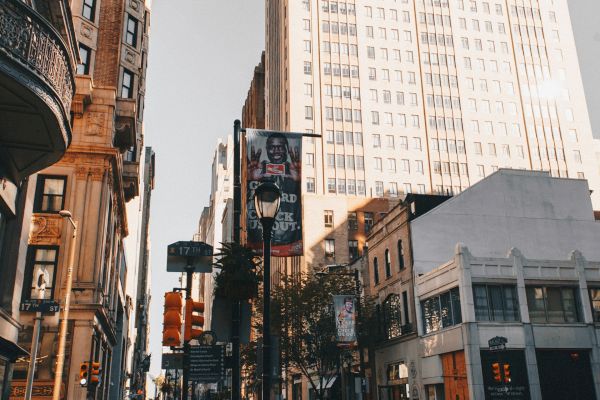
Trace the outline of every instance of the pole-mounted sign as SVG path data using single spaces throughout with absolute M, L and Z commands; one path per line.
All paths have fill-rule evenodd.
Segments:
M 203 242 L 185 241 L 179 241 L 172 244 L 168 245 L 167 254 L 167 272 L 188 272 L 190 268 L 195 272 L 199 272 L 208 273 L 212 272 L 212 265 L 213 247 Z

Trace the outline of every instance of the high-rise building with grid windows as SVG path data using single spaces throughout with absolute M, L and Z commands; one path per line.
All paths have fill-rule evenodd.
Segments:
M 335 1 L 318 0 L 284 1 L 266 0 L 266 52 L 265 57 L 266 129 L 320 133 L 322 138 L 305 138 L 303 152 L 303 178 L 305 247 L 320 251 L 305 253 L 308 263 L 320 256 L 328 231 L 307 222 L 307 209 L 311 217 L 333 207 L 334 214 L 346 216 L 347 203 L 378 197 L 400 197 L 408 193 L 456 194 L 502 167 L 549 171 L 555 177 L 584 178 L 589 181 L 594 205 L 600 208 L 600 180 L 593 150 L 592 134 L 566 0 L 488 0 L 357 0 Z M 324 198 L 337 198 L 335 205 L 321 206 Z M 344 254 L 336 263 L 347 261 Z

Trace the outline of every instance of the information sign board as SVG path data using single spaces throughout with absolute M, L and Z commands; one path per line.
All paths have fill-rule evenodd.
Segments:
M 31 312 L 54 313 L 59 312 L 60 308 L 59 302 L 54 300 L 40 299 L 30 299 L 24 300 L 20 303 L 20 312 Z
M 161 369 L 169 370 L 178 369 L 183 369 L 184 359 L 184 353 L 163 353 L 161 363 Z
M 224 357 L 225 359 L 225 349 L 223 345 L 215 345 L 211 346 L 201 345 L 196 346 L 190 346 L 189 359 L 189 380 L 200 383 L 214 383 L 224 378 L 225 372 Z

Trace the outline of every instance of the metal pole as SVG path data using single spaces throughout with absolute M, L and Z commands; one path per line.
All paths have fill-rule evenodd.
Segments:
M 184 353 L 183 378 L 183 389 L 182 400 L 188 400 L 189 396 L 189 357 L 190 347 L 189 340 L 184 339 Z M 194 270 L 192 266 L 188 265 L 186 268 L 186 307 L 188 307 L 188 300 L 193 299 L 191 294 L 192 288 L 193 272 Z M 185 324 L 191 324 L 193 321 L 184 321 Z
M 74 261 L 77 232 L 77 223 L 69 216 L 69 220 L 72 226 L 73 231 L 70 243 L 70 249 L 68 263 L 66 282 L 66 292 L 64 295 L 65 300 L 59 334 L 59 343 L 53 392 L 53 400 L 60 400 L 63 371 L 64 367 L 66 338 L 70 306 L 70 300 L 72 288 L 73 272 L 73 265 Z
M 43 320 L 42 312 L 38 311 L 34 320 L 35 321 L 32 342 L 32 348 L 31 350 L 29 367 L 27 377 L 27 383 L 25 396 L 25 400 L 31 400 L 32 393 L 32 389 L 34 377 L 37 357 L 39 345 L 39 340 L 41 328 L 41 324 Z
M 274 218 L 263 218 L 261 222 L 263 230 L 263 255 L 264 265 L 263 312 L 263 344 L 262 349 L 263 359 L 262 400 L 270 400 L 271 378 L 271 346 L 270 323 L 270 303 L 271 297 L 270 293 L 271 277 L 270 271 L 271 269 L 271 234 Z
M 240 237 L 241 225 L 241 148 L 240 140 L 241 132 L 241 124 L 240 120 L 234 120 L 234 161 L 234 172 L 233 215 L 233 241 L 236 245 L 241 243 Z M 234 299 L 232 307 L 232 335 L 231 339 L 232 345 L 232 371 L 231 400 L 240 400 L 241 373 L 240 362 L 240 332 L 241 302 Z

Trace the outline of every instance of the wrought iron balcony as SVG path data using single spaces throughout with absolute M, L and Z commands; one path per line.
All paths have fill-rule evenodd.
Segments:
M 74 57 L 74 47 L 66 44 L 64 38 L 50 22 L 27 4 L 19 0 L 0 0 L 0 170 L 3 175 L 16 183 L 25 177 L 54 163 L 61 158 L 71 141 L 70 112 L 75 86 Z M 57 8 L 63 11 L 62 30 L 69 41 L 72 41 L 72 23 L 67 4 L 59 0 L 47 2 L 46 7 L 50 9 Z

